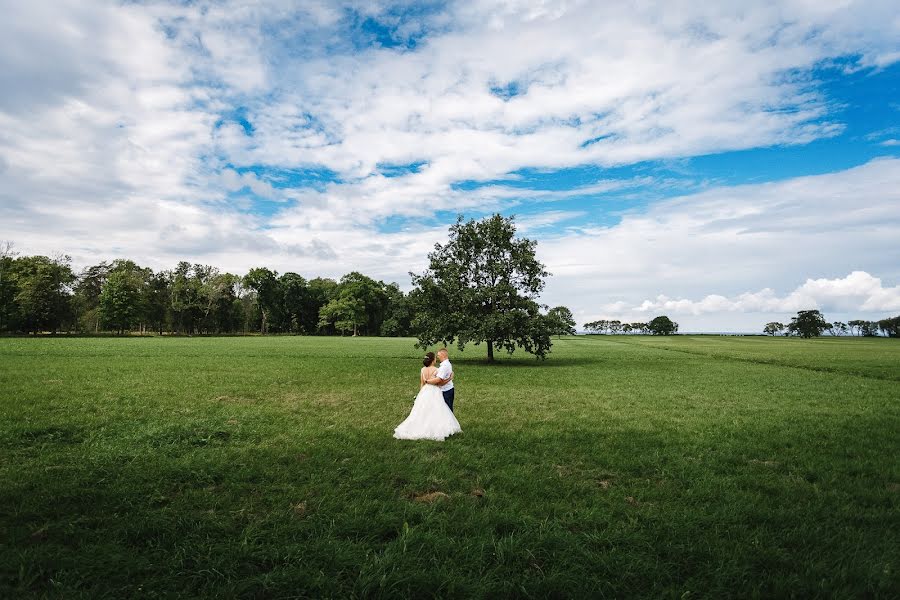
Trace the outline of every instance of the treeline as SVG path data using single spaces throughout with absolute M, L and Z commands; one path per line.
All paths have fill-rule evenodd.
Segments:
M 357 334 L 399 336 L 409 335 L 411 317 L 408 297 L 397 284 L 378 281 L 357 272 L 348 273 L 338 281 L 318 277 L 310 280 L 291 272 L 280 274 L 267 268 L 255 268 L 243 276 L 222 272 L 211 266 L 181 262 L 173 269 L 156 272 L 127 259 L 104 262 L 74 273 L 69 257 L 16 256 L 8 245 L 0 250 L 0 332 L 12 333 L 63 332 L 93 333 L 110 332 L 145 332 L 189 334 L 260 333 L 288 333 L 314 335 Z
M 597 334 L 637 334 L 670 335 L 678 331 L 679 325 L 668 317 L 663 315 L 656 317 L 648 323 L 637 322 L 633 323 L 622 322 L 618 320 L 599 320 L 583 324 L 583 327 L 587 332 Z
M 828 322 L 819 310 L 804 310 L 797 313 L 790 323 L 772 322 L 767 323 L 763 329 L 764 334 L 775 336 L 779 335 L 807 337 L 817 337 L 826 332 L 833 336 L 851 336 L 874 337 L 881 335 L 889 337 L 900 337 L 900 316 L 884 319 L 878 321 L 858 320 Z

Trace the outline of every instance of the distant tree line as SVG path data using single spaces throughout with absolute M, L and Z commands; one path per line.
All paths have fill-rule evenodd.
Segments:
M 77 333 L 235 334 L 239 333 L 324 335 L 417 336 L 422 346 L 456 341 L 461 350 L 466 343 L 486 343 L 490 359 L 494 348 L 523 349 L 542 358 L 550 351 L 550 336 L 574 334 L 575 321 L 569 308 L 560 305 L 549 310 L 535 301 L 547 274 L 535 257 L 535 242 L 515 237 L 514 220 L 497 215 L 476 222 L 459 220 L 451 229 L 450 242 L 429 255 L 430 267 L 423 275 L 412 274 L 415 289 L 406 295 L 397 284 L 379 281 L 354 271 L 337 280 L 319 277 L 309 280 L 294 272 L 280 273 L 260 266 L 240 276 L 206 265 L 181 262 L 173 269 L 156 272 L 124 258 L 74 271 L 69 257 L 17 256 L 10 244 L 0 245 L 0 333 L 72 332 Z
M 386 283 L 352 271 L 337 281 L 326 278 L 307 279 L 293 272 L 281 273 L 263 267 L 251 269 L 244 277 L 221 271 L 211 266 L 181 262 L 173 269 L 157 272 L 125 259 L 99 263 L 74 273 L 69 257 L 17 256 L 7 246 L 0 256 L 0 332 L 14 333 L 61 332 L 97 333 L 104 332 L 144 332 L 194 334 L 225 334 L 230 333 L 357 334 L 393 336 L 409 335 L 412 315 L 408 299 L 396 283 Z
M 670 335 L 678 331 L 678 324 L 665 315 L 656 317 L 648 323 L 637 322 L 633 323 L 624 323 L 618 320 L 599 320 L 583 324 L 584 329 L 589 333 L 614 335 L 619 334 L 637 334 Z
M 763 329 L 764 334 L 774 336 L 778 335 L 795 336 L 808 338 L 821 336 L 826 331 L 833 336 L 854 336 L 873 337 L 881 335 L 889 337 L 900 337 L 900 316 L 885 319 L 877 321 L 861 320 L 853 320 L 846 322 L 836 321 L 829 323 L 819 310 L 804 310 L 798 312 L 787 325 L 779 322 L 768 322 Z

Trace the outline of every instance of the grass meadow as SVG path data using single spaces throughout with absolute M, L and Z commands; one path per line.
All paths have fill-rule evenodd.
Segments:
M 406 416 L 415 395 L 421 354 L 410 339 L 284 337 L 0 339 L 0 598 L 106 598 L 496 597 L 689 598 L 758 597 L 898 597 L 900 590 L 900 348 L 899 340 L 596 336 L 562 338 L 544 363 L 519 355 L 487 365 L 483 345 L 452 353 L 457 383 L 456 411 L 464 432 L 444 442 L 396 442 L 391 431 Z

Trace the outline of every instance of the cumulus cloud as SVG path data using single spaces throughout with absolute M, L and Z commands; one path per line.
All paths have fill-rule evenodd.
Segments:
M 260 179 L 257 175 L 252 172 L 247 172 L 240 174 L 232 169 L 224 169 L 221 174 L 222 183 L 226 190 L 233 192 L 248 189 L 258 196 L 269 198 L 274 198 L 276 194 L 272 185 L 268 182 Z
M 717 188 L 651 205 L 647 210 L 626 212 L 615 226 L 581 228 L 543 239 L 538 253 L 554 274 L 547 286 L 544 299 L 551 304 L 567 304 L 578 308 L 583 323 L 598 318 L 633 315 L 637 321 L 645 311 L 637 310 L 647 298 L 646 311 L 660 305 L 659 294 L 665 294 L 669 307 L 683 309 L 683 315 L 708 315 L 702 319 L 687 319 L 685 323 L 713 323 L 712 314 L 733 312 L 734 303 L 742 298 L 744 310 L 783 309 L 780 298 L 801 304 L 807 297 L 789 293 L 805 277 L 841 281 L 845 274 L 862 271 L 894 281 L 900 280 L 900 251 L 895 240 L 900 239 L 900 159 L 881 159 L 850 170 L 771 183 Z M 891 309 L 890 290 L 886 300 L 873 288 L 871 298 L 852 304 L 829 304 L 830 309 L 877 311 Z M 759 287 L 779 290 L 740 296 L 747 291 L 748 282 L 759 282 Z M 821 302 L 827 297 L 811 283 L 802 293 L 816 293 L 808 299 Z M 847 285 L 862 286 L 863 282 L 854 276 Z M 675 299 L 704 297 L 715 291 L 715 295 L 696 301 Z M 718 322 L 736 322 L 733 315 Z
M 734 312 L 782 313 L 811 309 L 830 310 L 842 312 L 860 311 L 867 312 L 900 311 L 900 285 L 892 287 L 883 287 L 882 280 L 863 271 L 856 271 L 841 279 L 809 279 L 786 296 L 780 297 L 770 288 L 751 293 L 747 292 L 731 298 L 713 294 L 696 301 L 685 299 L 674 299 L 661 295 L 652 300 L 645 300 L 636 306 L 629 306 L 621 302 L 609 305 L 604 309 L 617 313 L 662 313 L 700 315 L 706 313 Z

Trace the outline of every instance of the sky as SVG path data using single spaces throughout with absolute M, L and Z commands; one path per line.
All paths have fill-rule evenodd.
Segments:
M 538 241 L 538 256 L 552 273 L 540 301 L 571 308 L 579 325 L 599 318 L 641 322 L 666 313 L 686 331 L 760 331 L 769 320 L 786 322 L 799 310 L 817 308 L 830 320 L 877 319 L 900 314 L 900 15 L 893 1 L 786 0 L 779 2 L 592 2 L 576 0 L 356 1 L 0 1 L 0 240 L 11 241 L 20 254 L 69 254 L 76 269 L 123 256 L 155 269 L 169 269 L 182 259 L 240 274 L 255 266 L 337 278 L 352 270 L 410 289 L 409 271 L 422 272 L 436 243 L 443 243 L 457 215 L 476 219 L 496 212 L 515 217 L 519 234 Z

